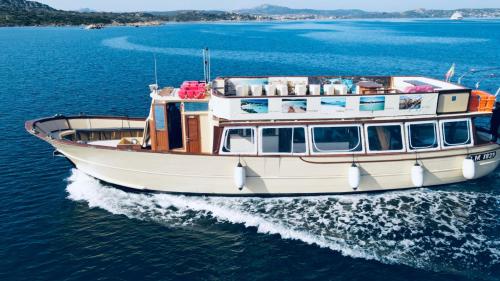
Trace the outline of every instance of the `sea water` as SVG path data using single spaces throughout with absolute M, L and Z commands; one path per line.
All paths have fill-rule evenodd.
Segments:
M 500 20 L 467 20 L 456 22 L 445 20 L 365 20 L 351 21 L 269 23 L 186 23 L 144 28 L 119 27 L 88 31 L 78 27 L 56 28 L 0 28 L 0 118 L 1 122 L 0 171 L 0 280 L 290 280 L 309 279 L 334 280 L 500 280 L 500 207 L 499 170 L 481 179 L 454 185 L 386 193 L 298 198 L 242 198 L 198 197 L 127 192 L 102 183 L 74 169 L 63 158 L 52 158 L 52 147 L 23 131 L 24 120 L 57 114 L 81 114 L 147 116 L 149 101 L 147 85 L 154 82 L 154 55 L 158 63 L 158 80 L 161 86 L 179 85 L 183 80 L 203 79 L 202 48 L 211 48 L 213 75 L 424 75 L 441 79 L 454 62 L 458 76 L 473 68 L 488 68 L 500 65 Z M 499 79 L 485 79 L 489 72 L 465 75 L 463 81 L 472 88 L 478 80 L 484 90 L 495 91 L 500 85 Z

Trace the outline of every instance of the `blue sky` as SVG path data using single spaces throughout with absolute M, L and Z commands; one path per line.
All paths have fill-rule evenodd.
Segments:
M 145 0 L 138 1 L 136 0 L 38 0 L 38 1 L 52 6 L 59 9 L 72 10 L 76 10 L 82 8 L 89 8 L 101 11 L 161 11 L 185 9 L 202 9 L 233 10 L 243 8 L 248 8 L 263 4 L 268 4 L 281 5 L 296 8 L 335 9 L 349 9 L 353 8 L 374 11 L 399 11 L 419 8 L 436 9 L 479 8 L 500 8 L 500 0 L 388 0 L 311 0 L 307 1 L 289 0 L 248 0 L 244 1 L 226 0 Z

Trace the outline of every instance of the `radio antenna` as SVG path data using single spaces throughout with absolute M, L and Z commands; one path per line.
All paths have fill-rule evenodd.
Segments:
M 154 71 L 155 79 L 155 83 L 158 87 L 158 82 L 157 69 L 157 65 L 156 54 L 152 54 L 154 55 Z
M 210 71 L 210 55 L 209 50 L 208 48 L 204 48 L 203 50 L 203 54 L 204 72 L 204 77 L 205 83 L 209 84 L 211 74 Z

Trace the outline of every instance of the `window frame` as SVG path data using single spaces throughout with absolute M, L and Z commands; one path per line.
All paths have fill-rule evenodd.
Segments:
M 442 140 L 441 135 L 441 131 L 439 128 L 440 126 L 438 121 L 437 120 L 433 120 L 429 121 L 430 120 L 426 121 L 417 121 L 407 122 L 405 123 L 406 135 L 406 145 L 408 152 L 433 151 L 442 149 L 441 148 Z M 411 148 L 411 140 L 410 125 L 417 125 L 420 124 L 434 124 L 435 126 L 435 131 L 437 143 L 437 147 L 433 148 L 414 148 L 416 149 Z
M 226 126 L 228 127 L 224 127 L 221 137 L 221 142 L 219 148 L 219 154 L 224 155 L 257 155 L 258 138 L 257 137 L 257 127 L 253 126 Z M 224 146 L 225 147 L 227 135 L 228 131 L 234 129 L 251 129 L 253 132 L 254 139 L 253 150 L 250 152 L 227 152 L 223 151 Z
M 379 154 L 388 153 L 396 153 L 407 152 L 405 139 L 407 138 L 403 122 L 391 122 L 387 123 L 376 123 L 364 124 L 365 137 L 365 141 L 366 149 L 367 153 Z M 369 139 L 368 128 L 370 127 L 383 126 L 392 126 L 394 125 L 399 125 L 401 130 L 402 144 L 402 149 L 400 150 L 390 150 L 374 151 L 370 150 Z
M 474 146 L 474 137 L 473 133 L 472 122 L 470 118 L 456 118 L 454 119 L 445 119 L 439 120 L 439 128 L 441 136 L 442 145 L 442 149 L 448 149 L 459 148 L 470 147 Z M 470 142 L 469 144 L 450 145 L 446 146 L 445 134 L 444 125 L 445 123 L 456 122 L 460 122 L 462 121 L 466 121 L 468 125 L 469 138 Z
M 155 131 L 166 131 L 168 130 L 167 117 L 167 111 L 166 104 L 154 104 L 153 109 L 154 126 Z M 158 122 L 161 121 L 157 119 L 157 117 L 161 117 L 162 115 L 162 122 Z M 157 124 L 162 124 L 162 128 L 158 128 Z M 157 111 L 157 108 L 161 108 L 161 112 Z
M 363 126 L 362 124 L 326 124 L 322 125 L 312 125 L 308 128 L 310 148 L 309 149 L 311 155 L 330 155 L 351 154 L 365 154 L 366 150 L 364 142 L 365 138 Z M 357 127 L 359 130 L 359 143 L 361 146 L 361 151 L 345 151 L 323 152 L 315 152 L 313 148 L 314 148 L 315 144 L 314 139 L 314 131 L 313 133 L 314 128 L 329 128 L 332 127 Z
M 300 156 L 309 155 L 309 143 L 308 130 L 306 125 L 283 125 L 279 126 L 259 126 L 258 129 L 258 137 L 259 141 L 258 146 L 258 154 L 261 155 L 288 155 L 293 156 L 297 155 Z M 292 150 L 290 153 L 278 152 L 263 152 L 262 149 L 262 144 L 264 143 L 263 138 L 263 129 L 279 129 L 282 128 L 302 128 L 304 129 L 305 139 L 304 137 L 305 143 L 305 150 L 307 150 L 303 153 L 294 153 L 293 150 L 293 134 L 292 137 Z

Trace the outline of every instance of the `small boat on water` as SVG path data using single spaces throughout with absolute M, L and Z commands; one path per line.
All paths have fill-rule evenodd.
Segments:
M 458 11 L 455 11 L 450 18 L 452 20 L 463 20 L 463 18 L 464 18 L 462 13 Z
M 87 30 L 99 29 L 103 29 L 104 27 L 104 25 L 102 24 L 91 24 L 89 25 L 88 25 L 84 28 Z
M 431 78 L 416 76 L 317 76 L 284 77 L 220 77 L 210 81 L 186 81 L 178 88 L 160 88 L 155 84 L 150 86 L 151 103 L 148 116 L 141 118 L 113 116 L 55 116 L 26 122 L 25 127 L 28 132 L 52 145 L 56 154 L 64 156 L 83 172 L 100 180 L 121 186 L 140 190 L 203 195 L 253 196 L 291 196 L 383 191 L 441 185 L 476 179 L 491 173 L 498 167 L 500 146 L 496 141 L 498 127 L 490 128 L 488 123 L 498 124 L 498 114 L 493 114 L 495 96 L 487 93 Z

